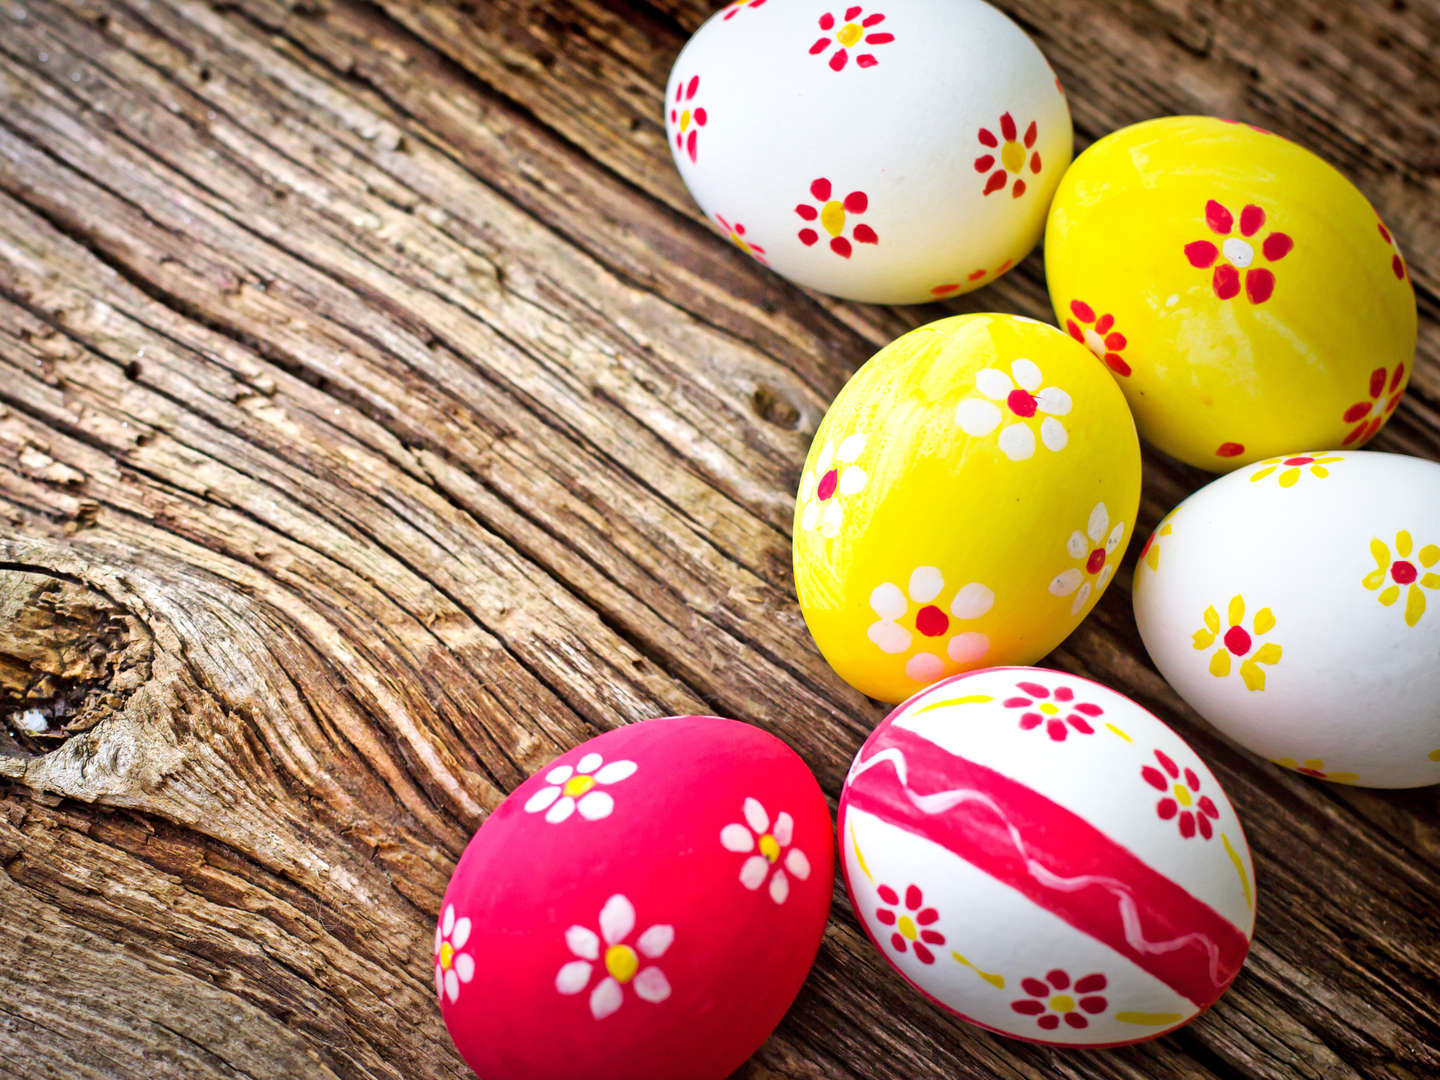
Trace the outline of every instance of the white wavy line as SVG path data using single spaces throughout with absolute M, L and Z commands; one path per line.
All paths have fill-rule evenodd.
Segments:
M 995 801 L 983 793 L 972 789 L 958 789 L 923 795 L 911 791 L 908 781 L 905 756 L 899 748 L 890 747 L 852 768 L 847 783 L 870 769 L 886 762 L 892 764 L 906 796 L 919 811 L 931 816 L 945 812 L 965 802 L 976 802 L 991 810 L 1004 825 L 1032 877 L 1043 885 L 1059 891 L 1075 892 L 1093 885 L 1103 888 L 1117 900 L 1126 942 L 1133 949 L 1142 954 L 1165 954 L 1185 947 L 1193 942 L 1198 944 L 1208 953 L 1211 981 L 1217 987 L 1221 985 L 1219 948 L 1207 935 L 1193 931 L 1171 940 L 1151 942 L 1141 932 L 1138 906 L 1128 887 L 1118 879 L 1089 875 L 1067 878 L 1054 873 L 1031 856 L 1020 832 Z

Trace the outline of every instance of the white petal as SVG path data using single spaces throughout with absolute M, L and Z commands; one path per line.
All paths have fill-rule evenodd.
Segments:
M 841 531 L 844 521 L 844 512 L 839 500 L 833 499 L 826 504 L 821 516 L 821 534 L 827 537 L 833 537 Z
M 964 664 L 971 664 L 983 659 L 989 652 L 990 640 L 986 634 L 975 632 L 967 632 L 954 635 L 947 644 L 947 654 L 953 662 Z
M 440 925 L 437 923 L 435 932 L 434 947 L 433 952 L 438 955 L 442 943 L 443 937 Z
M 613 945 L 621 942 L 634 930 L 635 914 L 632 904 L 623 895 L 615 894 L 608 899 L 600 912 L 599 923 L 602 937 L 607 945 Z
M 1090 550 L 1089 544 L 1085 535 L 1077 530 L 1071 534 L 1067 541 L 1066 548 L 1071 557 L 1075 559 L 1083 559 L 1087 557 Z
M 981 617 L 990 611 L 994 603 L 994 592 L 984 584 L 972 582 L 963 587 L 956 595 L 950 606 L 951 614 L 960 619 L 972 619 Z
M 550 809 L 545 815 L 545 820 L 554 824 L 558 824 L 568 819 L 573 813 L 576 807 L 576 802 L 574 798 L 569 796 L 562 796 Z
M 452 1004 L 457 1000 L 459 993 L 459 983 L 458 976 L 453 968 L 444 974 L 444 983 L 446 994 Z
M 771 834 L 781 847 L 787 847 L 793 840 L 793 819 L 788 812 L 782 812 L 777 815 Z
M 1099 573 L 1095 586 L 1096 592 L 1103 591 L 1114 572 L 1114 568 L 1113 564 L 1107 564 Z
M 801 526 L 805 531 L 813 530 L 819 522 L 821 511 L 821 504 L 818 499 L 810 498 L 805 503 L 801 516 Z
M 769 892 L 772 899 L 776 904 L 782 904 L 788 896 L 789 890 L 789 884 L 784 871 L 777 868 L 770 881 Z
M 810 865 L 804 853 L 797 848 L 792 848 L 787 854 L 784 860 L 784 866 L 795 878 L 802 881 L 808 879 L 810 872 Z
M 830 468 L 834 459 L 834 450 L 831 444 L 827 442 L 821 449 L 816 459 L 815 466 L 815 476 L 822 477 Z
M 1032 360 L 1021 358 L 1012 362 L 1011 371 L 1017 384 L 1025 390 L 1033 394 L 1040 388 L 1042 380 L 1042 374 L 1039 368 Z
M 839 475 L 838 482 L 838 492 L 843 495 L 854 495 L 865 489 L 868 477 L 864 470 L 857 466 L 847 466 Z
M 640 953 L 652 959 L 661 957 L 668 949 L 673 942 L 675 935 L 674 926 L 666 924 L 658 924 L 649 928 L 641 934 L 637 941 L 637 947 Z
M 922 566 L 916 568 L 911 574 L 908 584 L 910 598 L 918 604 L 927 604 L 938 596 L 944 584 L 943 576 L 938 568 L 931 566 Z
M 929 683 L 940 677 L 944 671 L 944 666 L 939 657 L 931 653 L 922 652 L 914 655 L 907 661 L 905 669 L 907 676 L 916 682 Z
M 770 863 L 765 856 L 757 854 L 751 856 L 745 861 L 740 870 L 739 880 L 747 889 L 754 890 L 762 884 L 770 869 Z
M 993 403 L 979 398 L 968 398 L 960 402 L 956 408 L 956 423 L 966 434 L 976 437 L 983 437 L 988 435 L 998 427 L 1002 419 L 1001 409 Z
M 1083 580 L 1083 573 L 1077 568 L 1071 568 L 1053 578 L 1049 585 L 1049 592 L 1056 596 L 1066 596 L 1074 592 L 1081 584 Z
M 460 953 L 454 957 L 454 967 L 460 983 L 469 983 L 473 979 L 475 971 L 475 961 L 470 953 Z
M 867 440 L 865 433 L 853 433 L 840 443 L 836 458 L 843 463 L 854 462 L 864 450 Z
M 871 624 L 867 631 L 867 635 L 872 642 L 884 652 L 892 654 L 903 653 L 909 646 L 913 637 L 910 632 L 896 623 L 888 620 L 882 620 Z
M 723 828 L 720 835 L 722 846 L 731 852 L 744 853 L 751 851 L 754 846 L 753 832 L 745 826 L 738 823 L 730 823 Z
M 868 600 L 872 609 L 879 617 L 886 619 L 895 619 L 905 614 L 908 606 L 905 596 L 897 586 L 888 582 L 875 587 Z
M 1103 502 L 1098 502 L 1092 510 L 1087 525 L 1087 536 L 1097 545 L 1101 543 L 1109 526 L 1109 521 L 1107 508 Z
M 1087 582 L 1080 587 L 1076 594 L 1070 610 L 1071 615 L 1075 615 L 1079 613 L 1085 605 L 1091 594 L 1092 590 L 1091 584 Z
M 1014 387 L 1010 377 L 1000 370 L 993 368 L 984 368 L 977 373 L 975 382 L 977 390 L 986 397 L 995 400 L 1004 400 Z
M 451 938 L 451 945 L 457 950 L 463 947 L 468 940 L 472 927 L 471 920 L 467 917 L 461 917 L 456 923 Z
M 560 785 L 572 777 L 574 770 L 568 765 L 560 765 L 550 770 L 545 776 L 546 783 Z
M 1068 415 L 1072 408 L 1072 401 L 1068 393 L 1057 387 L 1044 387 L 1037 395 L 1037 410 L 1042 413 L 1057 416 Z
M 584 774 L 592 773 L 601 766 L 603 759 L 601 755 L 594 752 L 590 752 L 583 756 L 577 764 L 577 772 Z
M 1124 522 L 1120 522 L 1115 525 L 1106 541 L 1105 549 L 1108 554 L 1113 553 L 1119 545 L 1124 536 L 1126 526 Z
M 752 797 L 747 797 L 744 801 L 743 808 L 744 816 L 748 825 L 758 834 L 764 834 L 769 828 L 769 817 L 761 804 Z
M 450 935 L 454 928 L 456 916 L 453 904 L 447 906 L 444 912 L 441 926 L 443 934 L 447 937 Z
M 625 760 L 611 762 L 605 765 L 593 775 L 598 784 L 608 785 L 620 782 L 628 778 L 637 771 L 638 765 L 633 761 Z
M 635 977 L 633 984 L 636 995 L 644 1001 L 655 1004 L 665 1001 L 671 994 L 671 988 L 666 977 L 658 967 L 651 966 L 641 970 Z
M 562 789 L 557 786 L 548 786 L 540 789 L 524 804 L 525 811 L 529 813 L 537 813 L 546 809 L 560 796 Z
M 582 960 L 577 960 L 565 964 L 556 975 L 555 982 L 556 991 L 564 995 L 573 995 L 579 993 L 588 985 L 592 972 L 592 965 Z
M 578 925 L 572 925 L 565 933 L 565 941 L 573 954 L 584 959 L 593 961 L 599 958 L 599 939 L 593 931 L 586 927 Z
M 1064 449 L 1068 443 L 1068 434 L 1062 423 L 1052 417 L 1046 416 L 1041 424 L 1041 439 L 1045 446 L 1053 452 L 1058 452 Z
M 1001 431 L 998 441 L 1000 448 L 1011 461 L 1022 461 L 1031 458 L 1035 450 L 1035 439 L 1032 431 L 1023 424 L 1016 423 L 1008 426 Z
M 590 1010 L 594 1019 L 598 1020 L 603 1019 L 617 1011 L 623 1002 L 623 994 L 619 983 L 613 977 L 606 977 L 593 990 L 589 999 Z
M 443 998 L 444 990 L 444 972 L 438 960 L 435 966 L 435 985 L 437 998 Z
M 609 816 L 613 812 L 615 805 L 614 798 L 605 791 L 593 790 L 582 797 L 577 804 L 577 808 L 581 816 L 587 820 L 594 821 L 601 820 Z

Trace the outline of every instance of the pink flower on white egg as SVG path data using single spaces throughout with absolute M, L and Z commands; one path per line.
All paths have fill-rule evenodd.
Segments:
M 866 15 L 859 5 L 845 8 L 842 19 L 837 19 L 833 13 L 827 12 L 820 16 L 818 24 L 823 33 L 812 45 L 809 51 L 811 55 L 822 55 L 836 42 L 839 47 L 829 56 L 828 67 L 837 72 L 843 70 L 849 60 L 849 51 L 860 45 L 878 46 L 895 40 L 890 32 L 873 30 L 886 18 L 883 14 L 873 13 Z M 879 62 L 871 52 L 856 52 L 856 63 L 859 68 L 873 67 Z
M 632 776 L 639 768 L 634 761 L 622 760 L 604 764 L 601 755 L 593 752 L 584 755 L 574 766 L 558 765 L 545 774 L 547 786 L 536 791 L 524 805 L 527 813 L 545 813 L 545 820 L 553 824 L 564 822 L 578 811 L 582 818 L 593 821 L 608 817 L 614 811 L 614 800 L 611 794 L 598 788 L 616 784 Z
M 964 630 L 954 623 L 981 618 L 991 610 L 995 599 L 993 591 L 981 583 L 971 582 L 957 591 L 946 610 L 935 603 L 945 589 L 944 575 L 934 566 L 920 566 L 911 573 L 905 592 L 893 583 L 882 583 L 871 592 L 870 605 L 878 618 L 867 630 L 869 640 L 887 654 L 898 655 L 909 651 L 919 638 L 922 648 L 909 657 L 904 668 L 907 676 L 919 683 L 929 683 L 944 675 L 947 664 L 937 652 L 943 643 L 945 656 L 955 664 L 973 664 L 984 658 L 990 647 L 990 640 L 985 633 Z M 929 651 L 932 642 L 937 651 Z
M 1067 541 L 1066 548 L 1069 555 L 1080 562 L 1079 566 L 1068 569 L 1055 577 L 1049 585 L 1049 592 L 1058 597 L 1074 595 L 1069 614 L 1079 614 L 1093 592 L 1102 592 L 1115 571 L 1113 556 L 1125 534 L 1125 522 L 1118 522 L 1110 529 L 1107 507 L 1099 501 L 1092 510 L 1088 520 L 1085 532 L 1075 530 Z
M 789 875 L 800 881 L 808 879 L 811 865 L 804 853 L 792 845 L 794 824 L 790 813 L 780 812 L 772 824 L 763 806 L 754 797 L 747 797 L 743 804 L 744 823 L 730 823 L 721 830 L 720 839 L 725 849 L 740 854 L 748 854 L 739 871 L 739 880 L 747 889 L 756 890 L 768 881 L 768 893 L 776 904 L 784 903 L 789 894 Z
M 662 1003 L 671 996 L 671 987 L 662 970 L 653 964 L 642 966 L 645 960 L 656 960 L 663 956 L 675 939 L 674 926 L 666 924 L 653 925 L 639 935 L 632 946 L 628 941 L 637 924 L 634 906 L 624 895 L 614 894 L 607 900 L 599 915 L 599 934 L 585 926 L 573 925 L 565 932 L 566 945 L 576 958 L 562 966 L 555 978 L 556 991 L 567 996 L 579 994 L 589 988 L 597 967 L 604 973 L 589 994 L 589 1008 L 594 1019 L 601 1020 L 616 1012 L 625 1002 L 625 987 L 630 987 L 638 999 L 654 1004 Z
M 461 951 L 468 941 L 472 928 L 471 920 L 467 917 L 456 918 L 455 906 L 451 904 L 446 907 L 441 922 L 437 925 L 434 944 L 435 982 L 437 996 L 443 999 L 447 997 L 452 1004 L 458 1000 L 461 984 L 472 982 L 475 971 L 474 958 L 467 952 Z
M 1043 373 L 1032 360 L 1021 358 L 1012 362 L 1010 375 L 996 368 L 984 368 L 976 374 L 975 386 L 979 396 L 968 397 L 958 403 L 955 418 L 957 424 L 967 435 L 984 438 L 999 429 L 998 443 L 1002 452 L 1012 461 L 1028 460 L 1035 454 L 1036 440 L 1033 424 L 1038 419 L 1040 442 L 1053 453 L 1063 450 L 1068 443 L 1068 433 L 1059 418 L 1070 413 L 1073 403 L 1067 391 L 1054 386 L 1043 386 Z

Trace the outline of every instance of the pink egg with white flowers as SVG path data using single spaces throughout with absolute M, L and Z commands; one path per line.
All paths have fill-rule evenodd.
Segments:
M 815 959 L 828 915 L 833 877 L 832 827 L 824 795 L 804 762 L 783 742 L 759 728 L 722 718 L 687 716 L 652 720 L 609 731 L 576 747 L 521 784 L 487 819 L 467 847 L 445 892 L 434 942 L 435 985 L 446 1027 L 467 1064 L 486 1080 L 694 1080 L 723 1080 L 760 1046 L 788 1010 Z

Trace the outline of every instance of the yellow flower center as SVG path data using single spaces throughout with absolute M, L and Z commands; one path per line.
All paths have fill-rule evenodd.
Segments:
M 853 23 L 847 23 L 836 33 L 836 38 L 842 46 L 848 48 L 853 46 L 862 38 L 863 30 L 860 25 Z
M 898 921 L 897 928 L 902 935 L 909 940 L 913 941 L 918 938 L 918 929 L 909 915 L 902 915 Z
M 730 234 L 730 238 L 735 245 L 747 254 L 751 254 L 751 247 L 745 240 L 732 230 Z
M 452 965 L 454 950 L 450 942 L 446 941 L 441 946 L 439 953 L 440 962 L 442 969 L 448 971 Z
M 843 232 L 846 217 L 843 203 L 837 200 L 831 200 L 822 207 L 820 214 L 820 221 L 823 227 L 833 236 L 838 236 Z
M 1018 140 L 1009 140 L 1002 147 L 999 154 L 1000 160 L 1005 169 L 1011 172 L 1019 172 L 1024 164 L 1026 153 L 1024 146 Z
M 638 968 L 638 957 L 634 950 L 626 945 L 613 945 L 606 950 L 604 961 L 607 972 L 621 984 L 627 984 L 634 976 Z
M 691 119 L 691 111 L 687 108 L 681 113 L 679 121 L 679 128 L 682 133 L 686 131 Z
M 760 837 L 758 843 L 759 851 L 772 863 L 776 862 L 780 853 L 780 845 L 773 835 L 767 833 Z
M 1180 806 L 1187 808 L 1191 805 L 1191 794 L 1187 786 L 1179 783 L 1173 784 L 1173 791 L 1176 799 Z
M 1076 1006 L 1074 999 L 1068 995 L 1061 994 L 1055 996 L 1050 999 L 1049 1004 L 1050 1009 L 1059 1013 L 1068 1013 L 1074 1010 Z
M 1052 703 L 1046 703 L 1039 705 L 1039 711 L 1046 715 L 1055 715 L 1060 711 L 1058 707 Z
M 587 775 L 578 775 L 573 777 L 564 784 L 562 789 L 564 794 L 573 798 L 578 798 L 591 790 L 595 785 L 594 777 Z

